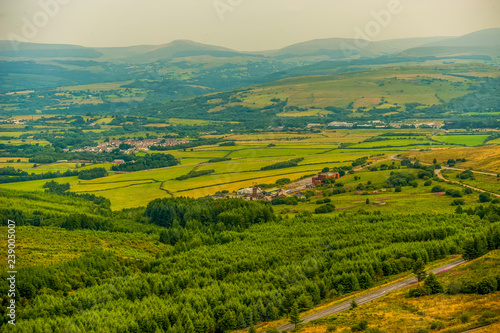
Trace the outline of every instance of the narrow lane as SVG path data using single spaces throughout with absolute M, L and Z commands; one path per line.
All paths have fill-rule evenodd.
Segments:
M 417 283 L 417 277 L 412 277 L 393 284 L 359 297 L 354 300 L 359 305 L 367 303 L 382 297 L 389 293 L 409 286 Z M 337 305 L 308 316 L 301 318 L 303 323 L 305 323 L 334 314 L 348 310 L 350 308 L 351 300 Z M 460 259 L 446 265 L 441 266 L 430 271 L 429 272 L 436 274 L 440 272 L 454 268 L 466 262 L 464 259 Z M 289 331 L 295 328 L 293 324 L 286 324 L 276 328 L 280 331 L 286 330 Z

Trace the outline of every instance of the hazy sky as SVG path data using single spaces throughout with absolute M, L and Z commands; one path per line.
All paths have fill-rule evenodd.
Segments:
M 357 32 L 362 31 L 372 40 L 429 36 L 456 36 L 487 28 L 500 27 L 500 0 L 494 0 L 38 0 L 0 0 L 0 39 L 15 38 L 30 42 L 74 44 L 88 46 L 125 46 L 145 44 L 164 44 L 177 39 L 187 39 L 203 43 L 228 47 L 244 51 L 275 49 L 306 40 L 335 37 L 356 38 Z M 390 17 L 382 14 L 390 13 L 388 9 L 392 10 Z M 375 13 L 379 13 L 377 22 Z

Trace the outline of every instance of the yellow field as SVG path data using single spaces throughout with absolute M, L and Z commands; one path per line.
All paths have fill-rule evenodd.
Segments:
M 412 158 L 417 158 L 421 161 L 427 163 L 432 163 L 434 158 L 440 163 L 444 163 L 449 159 L 465 158 L 468 162 L 461 163 L 456 167 L 463 168 L 471 168 L 475 170 L 488 171 L 498 173 L 500 172 L 500 145 L 487 145 L 489 146 L 461 148 L 452 148 L 440 150 L 436 150 L 427 152 L 416 152 L 405 154 L 403 155 Z

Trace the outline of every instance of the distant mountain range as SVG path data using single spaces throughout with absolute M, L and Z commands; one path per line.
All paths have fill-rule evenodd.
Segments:
M 342 59 L 354 57 L 377 57 L 383 55 L 421 56 L 484 55 L 496 57 L 500 56 L 500 28 L 493 28 L 479 31 L 459 37 L 438 37 L 398 39 L 370 42 L 366 40 L 359 40 L 339 38 L 320 39 L 294 44 L 278 50 L 255 52 L 243 52 L 217 46 L 202 44 L 187 40 L 178 40 L 162 45 L 145 45 L 126 47 L 104 47 L 97 48 L 58 44 L 42 44 L 6 41 L 0 41 L 0 59 L 4 60 L 55 59 L 82 59 L 113 62 L 136 63 L 144 63 L 181 58 L 203 56 L 208 56 L 216 58 L 230 58 L 237 57 L 252 58 L 291 59 L 306 59 L 313 60 Z

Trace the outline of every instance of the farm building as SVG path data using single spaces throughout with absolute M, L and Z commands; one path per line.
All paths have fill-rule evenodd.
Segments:
M 286 197 L 287 195 L 286 191 L 280 188 L 277 194 L 278 197 Z
M 245 189 L 241 189 L 237 191 L 237 195 L 243 196 L 246 195 L 251 195 L 253 191 L 253 188 L 243 188 Z
M 322 183 L 322 181 L 328 178 L 340 179 L 340 174 L 336 172 L 334 173 L 330 172 L 328 173 L 320 174 L 317 176 L 312 178 L 312 183 L 316 185 L 318 185 Z

